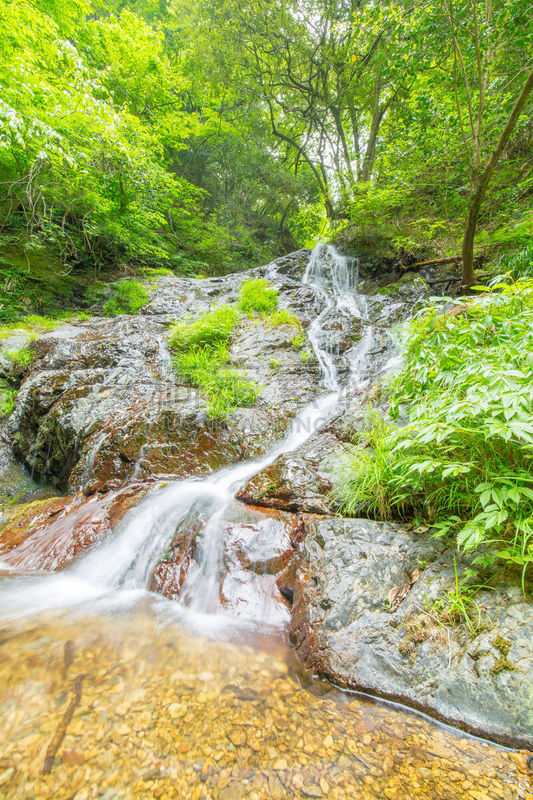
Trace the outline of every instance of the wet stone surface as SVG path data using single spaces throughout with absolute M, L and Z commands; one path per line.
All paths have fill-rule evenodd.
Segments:
M 236 302 L 241 283 L 252 275 L 265 274 L 280 291 L 280 306 L 300 314 L 305 328 L 310 298 L 314 307 L 322 302 L 313 290 L 277 271 L 286 262 L 302 273 L 306 254 L 296 254 L 259 270 L 207 280 L 163 277 L 152 290 L 151 302 L 136 316 L 120 316 L 113 319 L 93 318 L 69 327 L 68 337 L 62 325 L 33 343 L 37 360 L 27 369 L 7 431 L 15 454 L 36 476 L 50 481 L 63 490 L 82 490 L 86 493 L 114 488 L 127 480 L 151 480 L 164 476 L 182 477 L 205 474 L 231 463 L 261 455 L 281 437 L 296 413 L 321 392 L 316 358 L 301 358 L 307 342 L 303 331 L 301 343 L 293 341 L 299 330 L 290 325 L 274 326 L 244 316 L 230 343 L 230 367 L 262 387 L 254 408 L 237 409 L 222 421 L 209 420 L 202 394 L 180 383 L 173 370 L 166 342 L 166 327 L 177 319 L 198 314 L 222 302 Z
M 533 748 L 532 701 L 533 652 L 532 605 L 521 591 L 519 574 L 513 582 L 509 575 L 490 592 L 480 592 L 476 599 L 483 614 L 483 627 L 472 637 L 465 626 L 440 620 L 432 606 L 435 599 L 448 596 L 455 586 L 454 557 L 460 578 L 471 564 L 425 530 L 421 535 L 400 525 L 360 519 L 317 518 L 304 515 L 306 533 L 286 581 L 293 586 L 291 639 L 304 664 L 337 684 L 396 699 L 469 729 L 506 743 Z M 508 663 L 501 669 L 502 645 L 508 654 Z
M 312 693 L 302 686 L 280 646 L 258 651 L 255 646 L 223 644 L 194 637 L 172 627 L 157 627 L 149 614 L 108 620 L 93 616 L 70 623 L 34 621 L 27 629 L 3 629 L 0 644 L 0 711 L 1 715 L 0 794 L 8 800 L 86 800 L 102 797 L 118 800 L 153 797 L 165 800 L 255 800 L 321 798 L 371 800 L 421 799 L 434 800 L 530 800 L 532 788 L 523 753 L 509 753 L 492 745 L 450 732 L 414 716 L 320 685 Z
M 209 605 L 213 612 L 223 610 L 238 618 L 252 619 L 269 627 L 283 628 L 289 622 L 289 607 L 277 584 L 278 576 L 287 566 L 294 552 L 294 546 L 301 535 L 301 521 L 296 515 L 254 507 L 235 502 L 229 504 L 216 524 L 223 534 L 224 547 L 220 555 L 220 573 Z M 203 548 L 211 546 L 209 542 L 203 542 L 207 520 L 197 513 L 180 523 L 173 540 L 153 571 L 150 588 L 170 599 L 178 600 L 188 579 L 197 571 Z
M 12 507 L 6 510 L 0 523 L 0 556 L 4 567 L 12 572 L 24 574 L 36 572 L 61 570 L 87 549 L 98 544 L 110 535 L 126 512 L 140 501 L 147 489 L 139 484 L 131 484 L 122 489 L 86 498 L 82 495 L 48 498 Z

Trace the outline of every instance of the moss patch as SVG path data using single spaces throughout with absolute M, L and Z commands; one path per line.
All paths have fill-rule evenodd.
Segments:
M 518 669 L 514 663 L 509 660 L 508 655 L 512 645 L 509 641 L 498 635 L 492 642 L 493 646 L 499 651 L 500 655 L 495 661 L 490 670 L 490 675 L 496 675 L 503 671 L 508 670 L 518 671 Z

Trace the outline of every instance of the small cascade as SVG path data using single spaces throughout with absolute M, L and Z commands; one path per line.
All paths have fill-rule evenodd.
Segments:
M 357 293 L 357 262 L 338 253 L 331 245 L 319 244 L 313 251 L 302 281 L 314 289 L 321 301 L 321 309 L 309 327 L 308 335 L 321 369 L 321 379 L 327 392 L 304 408 L 293 420 L 283 440 L 262 458 L 229 466 L 206 478 L 175 481 L 154 490 L 123 518 L 113 535 L 61 573 L 46 576 L 3 581 L 0 585 L 0 615 L 16 616 L 52 608 L 71 608 L 88 602 L 115 606 L 133 601 L 147 592 L 154 567 L 170 546 L 178 528 L 196 516 L 208 520 L 195 541 L 194 558 L 183 584 L 179 603 L 167 603 L 186 620 L 192 614 L 195 626 L 205 628 L 198 620 L 207 615 L 226 615 L 218 594 L 225 549 L 224 515 L 238 489 L 255 474 L 271 464 L 278 456 L 297 449 L 336 413 L 343 388 L 325 323 L 336 314 L 361 319 L 363 333 L 359 343 L 351 351 L 350 383 L 363 386 L 365 361 L 372 342 L 372 331 L 366 320 L 366 299 Z M 256 621 L 268 625 L 268 618 Z

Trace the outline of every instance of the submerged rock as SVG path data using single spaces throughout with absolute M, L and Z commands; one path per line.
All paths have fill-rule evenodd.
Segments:
M 493 591 L 481 593 L 475 598 L 483 614 L 484 625 L 474 636 L 462 625 L 438 617 L 432 603 L 454 588 L 454 553 L 438 540 L 406 530 L 403 526 L 358 519 L 305 518 L 306 535 L 292 570 L 293 607 L 290 633 L 292 642 L 304 663 L 313 671 L 342 686 L 398 700 L 465 729 L 513 746 L 533 746 L 531 722 L 533 608 L 517 586 L 498 584 Z M 467 564 L 458 561 L 460 576 Z

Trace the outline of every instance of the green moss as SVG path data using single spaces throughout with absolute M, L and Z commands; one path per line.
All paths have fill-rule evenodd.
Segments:
M 495 648 L 501 652 L 503 656 L 507 656 L 511 648 L 511 642 L 498 635 L 493 641 L 492 643 Z
M 512 646 L 511 642 L 499 635 L 493 640 L 492 644 L 501 655 L 496 659 L 490 670 L 490 675 L 495 675 L 506 670 L 519 671 L 515 664 L 509 660 L 508 655 Z
M 518 668 L 505 656 L 501 656 L 496 659 L 490 670 L 490 675 L 496 675 L 505 670 L 518 671 Z
M 162 276 L 174 276 L 174 272 L 170 269 L 165 267 L 147 267 L 140 270 L 140 274 L 144 277 L 150 280 Z
M 67 274 L 55 255 L 44 246 L 36 246 L 33 240 L 26 240 L 22 234 L 13 241 L 9 241 L 9 237 L 4 236 L 0 251 L 0 323 L 15 323 L 30 310 L 56 314 L 59 306 L 71 302 L 78 281 L 72 274 Z
M 277 307 L 278 301 L 278 291 L 269 285 L 265 279 L 247 279 L 241 286 L 239 296 L 239 309 L 245 313 L 262 312 L 266 313 L 271 312 Z
M 396 294 L 399 290 L 399 286 L 396 282 L 395 284 L 391 284 L 386 286 L 381 287 L 377 290 L 377 294 L 384 295 L 391 295 Z

